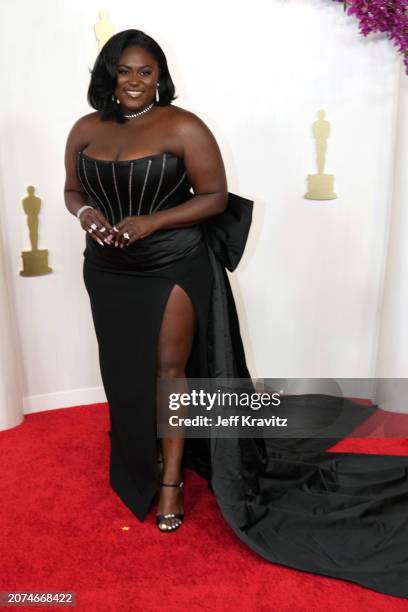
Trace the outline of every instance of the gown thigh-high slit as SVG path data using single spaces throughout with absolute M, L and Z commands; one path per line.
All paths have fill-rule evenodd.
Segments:
M 148 276 L 132 275 L 129 286 L 129 276 L 100 270 L 88 262 L 84 262 L 84 279 L 90 296 L 94 322 L 98 341 L 101 373 L 110 411 L 110 434 L 111 438 L 110 481 L 112 487 L 140 520 L 144 520 L 157 489 L 158 480 L 157 461 L 157 433 L 155 405 L 156 399 L 158 342 L 164 313 L 171 292 L 176 285 L 182 287 L 192 302 L 197 320 L 197 327 L 190 356 L 186 368 L 186 375 L 193 377 L 207 371 L 206 356 L 208 311 L 212 279 L 203 263 L 206 254 L 204 249 L 199 247 L 196 257 L 192 256 L 189 262 L 172 266 L 170 271 Z
M 185 440 L 183 465 L 206 478 L 227 524 L 254 552 L 271 562 L 322 575 L 351 581 L 382 593 L 408 598 L 408 456 L 326 452 L 331 446 L 376 413 L 377 406 L 361 406 L 348 399 L 321 394 L 283 397 L 282 402 L 291 415 L 301 415 L 306 405 L 318 422 L 317 436 L 293 438 L 210 437 Z M 158 342 L 163 314 L 173 286 L 180 285 L 192 301 L 197 323 L 186 371 L 187 378 L 244 379 L 250 381 L 235 303 L 225 268 L 234 269 L 244 249 L 251 218 L 238 215 L 240 197 L 229 193 L 231 204 L 238 207 L 218 225 L 200 224 L 189 228 L 162 230 L 127 247 L 100 246 L 87 233 L 83 272 L 99 349 L 100 371 L 109 407 L 110 429 L 110 485 L 140 522 L 146 518 L 158 487 L 156 399 Z M 126 161 L 97 160 L 80 151 L 77 158 L 77 172 L 89 204 L 101 210 L 112 225 L 127 215 L 146 214 L 177 205 L 193 197 L 182 159 L 169 152 Z M 335 433 L 326 423 L 336 423 Z

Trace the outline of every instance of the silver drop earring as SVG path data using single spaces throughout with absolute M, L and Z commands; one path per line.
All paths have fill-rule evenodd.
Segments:
M 158 102 L 159 102 L 159 82 L 157 82 L 156 91 L 155 101 Z
M 111 97 L 111 98 L 113 102 L 115 101 L 115 97 L 113 93 Z M 116 99 L 116 103 L 119 104 L 120 104 L 120 103 L 119 99 Z

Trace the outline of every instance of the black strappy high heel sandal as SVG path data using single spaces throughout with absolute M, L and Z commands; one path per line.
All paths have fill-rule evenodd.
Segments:
M 169 532 L 174 531 L 179 528 L 182 524 L 184 519 L 184 512 L 182 513 L 174 513 L 162 514 L 156 515 L 156 523 L 160 531 L 165 532 Z M 172 487 L 177 487 L 182 488 L 184 484 L 182 480 L 179 484 L 169 484 L 161 482 L 160 483 L 161 486 Z M 166 524 L 165 520 L 169 518 L 174 518 L 178 520 L 177 524 L 173 526 Z M 160 527 L 160 523 L 164 523 L 164 527 Z

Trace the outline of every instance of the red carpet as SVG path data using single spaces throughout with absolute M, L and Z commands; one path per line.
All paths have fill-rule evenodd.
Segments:
M 23 425 L 0 433 L 1 495 L 0 591 L 76 591 L 78 611 L 103 611 L 216 610 L 295 612 L 329 611 L 336 612 L 379 612 L 408 611 L 408 601 L 376 593 L 352 583 L 318 576 L 272 564 L 263 560 L 241 543 L 223 520 L 214 499 L 203 480 L 190 471 L 186 473 L 185 505 L 186 521 L 177 533 L 161 534 L 154 524 L 154 508 L 144 524 L 139 523 L 110 488 L 108 482 L 108 413 L 106 404 L 101 404 L 28 414 Z M 330 449 L 345 452 L 366 452 L 408 455 L 408 440 L 404 438 L 384 439 L 347 439 Z M 16 608 L 6 607 L 1 609 L 56 610 L 50 606 L 26 607 Z

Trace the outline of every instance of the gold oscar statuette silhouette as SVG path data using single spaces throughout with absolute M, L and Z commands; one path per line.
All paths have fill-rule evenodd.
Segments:
M 100 20 L 94 26 L 94 30 L 96 38 L 98 41 L 98 46 L 99 52 L 104 45 L 110 38 L 113 34 L 113 26 L 108 20 L 106 11 L 99 11 L 98 15 Z
M 48 249 L 38 250 L 38 236 L 39 214 L 41 206 L 41 202 L 40 198 L 34 195 L 35 188 L 32 186 L 28 186 L 27 189 L 28 196 L 22 200 L 24 211 L 27 216 L 27 222 L 29 230 L 29 236 L 31 244 L 31 251 L 23 251 L 21 254 L 23 262 L 23 270 L 19 271 L 21 276 L 35 276 L 47 274 L 53 271 L 48 265 Z
M 324 171 L 326 159 L 327 144 L 327 140 L 330 134 L 330 124 L 325 118 L 325 110 L 320 110 L 317 115 L 319 119 L 312 124 L 312 130 L 316 145 L 317 169 L 319 173 L 312 175 L 308 175 L 307 180 L 308 190 L 304 197 L 313 200 L 331 200 L 337 198 L 337 194 L 333 192 L 334 186 L 334 175 L 325 174 Z

